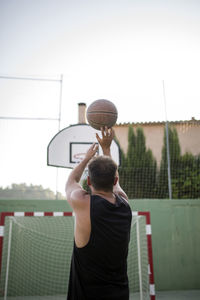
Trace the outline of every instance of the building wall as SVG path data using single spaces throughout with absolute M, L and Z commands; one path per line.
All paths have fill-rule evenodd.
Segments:
M 180 142 L 182 153 L 183 154 L 186 152 L 190 152 L 194 155 L 196 155 L 200 154 L 200 121 L 199 123 L 193 122 L 189 123 L 179 124 L 176 124 L 176 127 L 178 134 Z
M 161 160 L 162 154 L 163 141 L 164 137 L 165 123 L 163 122 L 158 123 L 154 122 L 154 123 L 119 124 L 114 126 L 115 133 L 118 140 L 122 149 L 126 154 L 128 146 L 128 129 L 131 124 L 135 131 L 137 127 L 142 127 L 144 131 L 145 139 L 146 137 L 146 146 L 152 150 L 154 156 L 159 164 Z M 175 127 L 177 130 L 178 135 L 181 148 L 181 153 L 191 152 L 194 156 L 200 154 L 200 121 L 190 120 L 192 121 L 171 122 L 171 125 Z

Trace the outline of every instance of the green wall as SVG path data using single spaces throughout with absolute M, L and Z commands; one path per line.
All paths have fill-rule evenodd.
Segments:
M 151 215 L 152 232 L 153 254 L 154 271 L 156 288 L 158 290 L 171 290 L 194 289 L 200 289 L 200 200 L 136 200 L 131 202 L 132 210 L 150 211 Z
M 150 211 L 151 215 L 153 253 L 154 273 L 156 289 L 159 290 L 172 290 L 195 289 L 200 289 L 200 200 L 147 200 L 130 200 L 130 204 L 133 210 L 140 211 Z M 71 210 L 67 202 L 63 200 L 0 200 L 0 211 L 69 211 Z

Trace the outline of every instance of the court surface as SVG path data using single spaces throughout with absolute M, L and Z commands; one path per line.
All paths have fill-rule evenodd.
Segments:
M 186 290 L 184 291 L 157 291 L 156 294 L 156 300 L 190 300 L 200 300 L 200 290 Z
M 199 300 L 200 298 L 200 290 L 186 290 L 184 291 L 157 291 L 156 294 L 156 300 Z M 7 299 L 5 300 L 66 300 L 66 295 L 59 295 L 61 296 L 55 295 L 57 296 L 32 296 L 20 297 L 7 297 Z M 138 294 L 133 294 L 135 295 L 131 295 L 130 300 L 138 300 L 140 299 Z M 0 300 L 4 300 L 4 298 L 0 296 Z

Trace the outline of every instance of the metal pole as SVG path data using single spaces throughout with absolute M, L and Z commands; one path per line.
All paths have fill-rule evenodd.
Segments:
M 58 123 L 58 131 L 60 131 L 61 124 L 61 120 L 62 104 L 62 99 L 63 83 L 63 76 L 61 73 L 60 78 L 60 89 L 59 104 L 59 108 Z M 59 174 L 59 169 L 57 166 L 56 173 L 56 201 L 58 198 L 58 190 Z
M 6 116 L 8 117 L 4 116 L 0 116 L 0 119 L 5 120 L 31 120 L 35 121 L 33 120 L 40 121 L 59 121 L 59 119 L 57 118 L 45 118 L 29 117 L 14 117 Z
M 12 76 L 0 75 L 0 78 L 3 79 L 11 79 L 20 80 L 24 80 L 39 81 L 47 81 L 52 82 L 50 81 L 59 82 L 60 80 L 61 79 L 56 79 L 44 78 L 40 78 L 28 77 Z
M 63 76 L 61 73 L 60 78 L 60 89 L 59 104 L 59 114 L 58 118 L 59 122 L 58 130 L 60 131 L 61 119 L 62 105 L 62 98 L 63 84 Z
M 12 232 L 12 218 L 10 218 L 9 229 L 8 244 L 7 262 L 6 269 L 6 274 L 5 285 L 4 300 L 8 299 L 7 298 L 8 282 L 9 273 L 10 257 L 11 248 Z
M 0 115 L 0 119 L 15 120 L 54 120 L 58 121 L 58 131 L 60 131 L 61 119 L 62 98 L 63 77 L 63 76 L 61 73 L 60 78 L 60 79 L 41 78 L 40 78 L 16 76 L 12 76 L 0 75 L 0 79 L 6 79 L 11 80 L 9 79 L 22 80 L 40 81 L 53 82 L 60 82 L 60 88 L 59 105 L 59 113 L 58 118 L 32 118 L 14 117 L 1 117 Z M 56 178 L 56 200 L 58 197 L 58 169 L 57 167 Z
M 172 195 L 171 178 L 171 173 L 170 160 L 170 156 L 169 141 L 169 137 L 168 124 L 166 101 L 165 88 L 164 79 L 163 82 L 163 95 L 165 111 L 165 116 L 166 124 L 165 122 L 166 138 L 166 145 L 167 155 L 168 171 L 168 187 L 169 195 L 169 199 L 172 199 Z
M 141 216 L 137 217 L 136 223 L 136 227 L 137 243 L 138 259 L 138 266 L 139 278 L 139 282 L 140 296 L 140 300 L 143 300 L 143 296 L 142 279 L 142 274 L 141 259 L 141 255 L 140 238 L 139 221 L 140 217 Z

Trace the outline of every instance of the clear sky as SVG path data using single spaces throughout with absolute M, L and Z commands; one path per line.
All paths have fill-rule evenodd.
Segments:
M 62 116 L 61 129 L 77 122 L 77 102 L 84 102 L 89 105 L 92 101 L 102 98 L 109 99 L 115 103 L 119 112 L 118 122 L 135 122 L 164 121 L 165 117 L 163 97 L 162 81 L 164 79 L 167 104 L 167 116 L 169 120 L 189 120 L 192 116 L 199 120 L 200 104 L 200 80 L 199 76 L 200 64 L 200 1 L 196 0 L 84 0 L 59 0 L 55 1 L 47 0 L 0 0 L 0 75 L 14 76 L 41 77 L 59 79 L 63 73 Z M 46 167 L 46 148 L 49 141 L 58 131 L 58 125 L 56 121 L 20 121 L 0 120 L 0 134 L 1 138 L 0 151 L 0 186 L 24 182 L 38 184 L 55 189 L 55 168 Z M 57 118 L 59 103 L 59 82 L 33 82 L 22 80 L 14 80 L 0 79 L 0 116 L 29 117 L 44 117 Z M 65 177 L 69 170 L 60 170 L 59 188 L 63 193 Z

